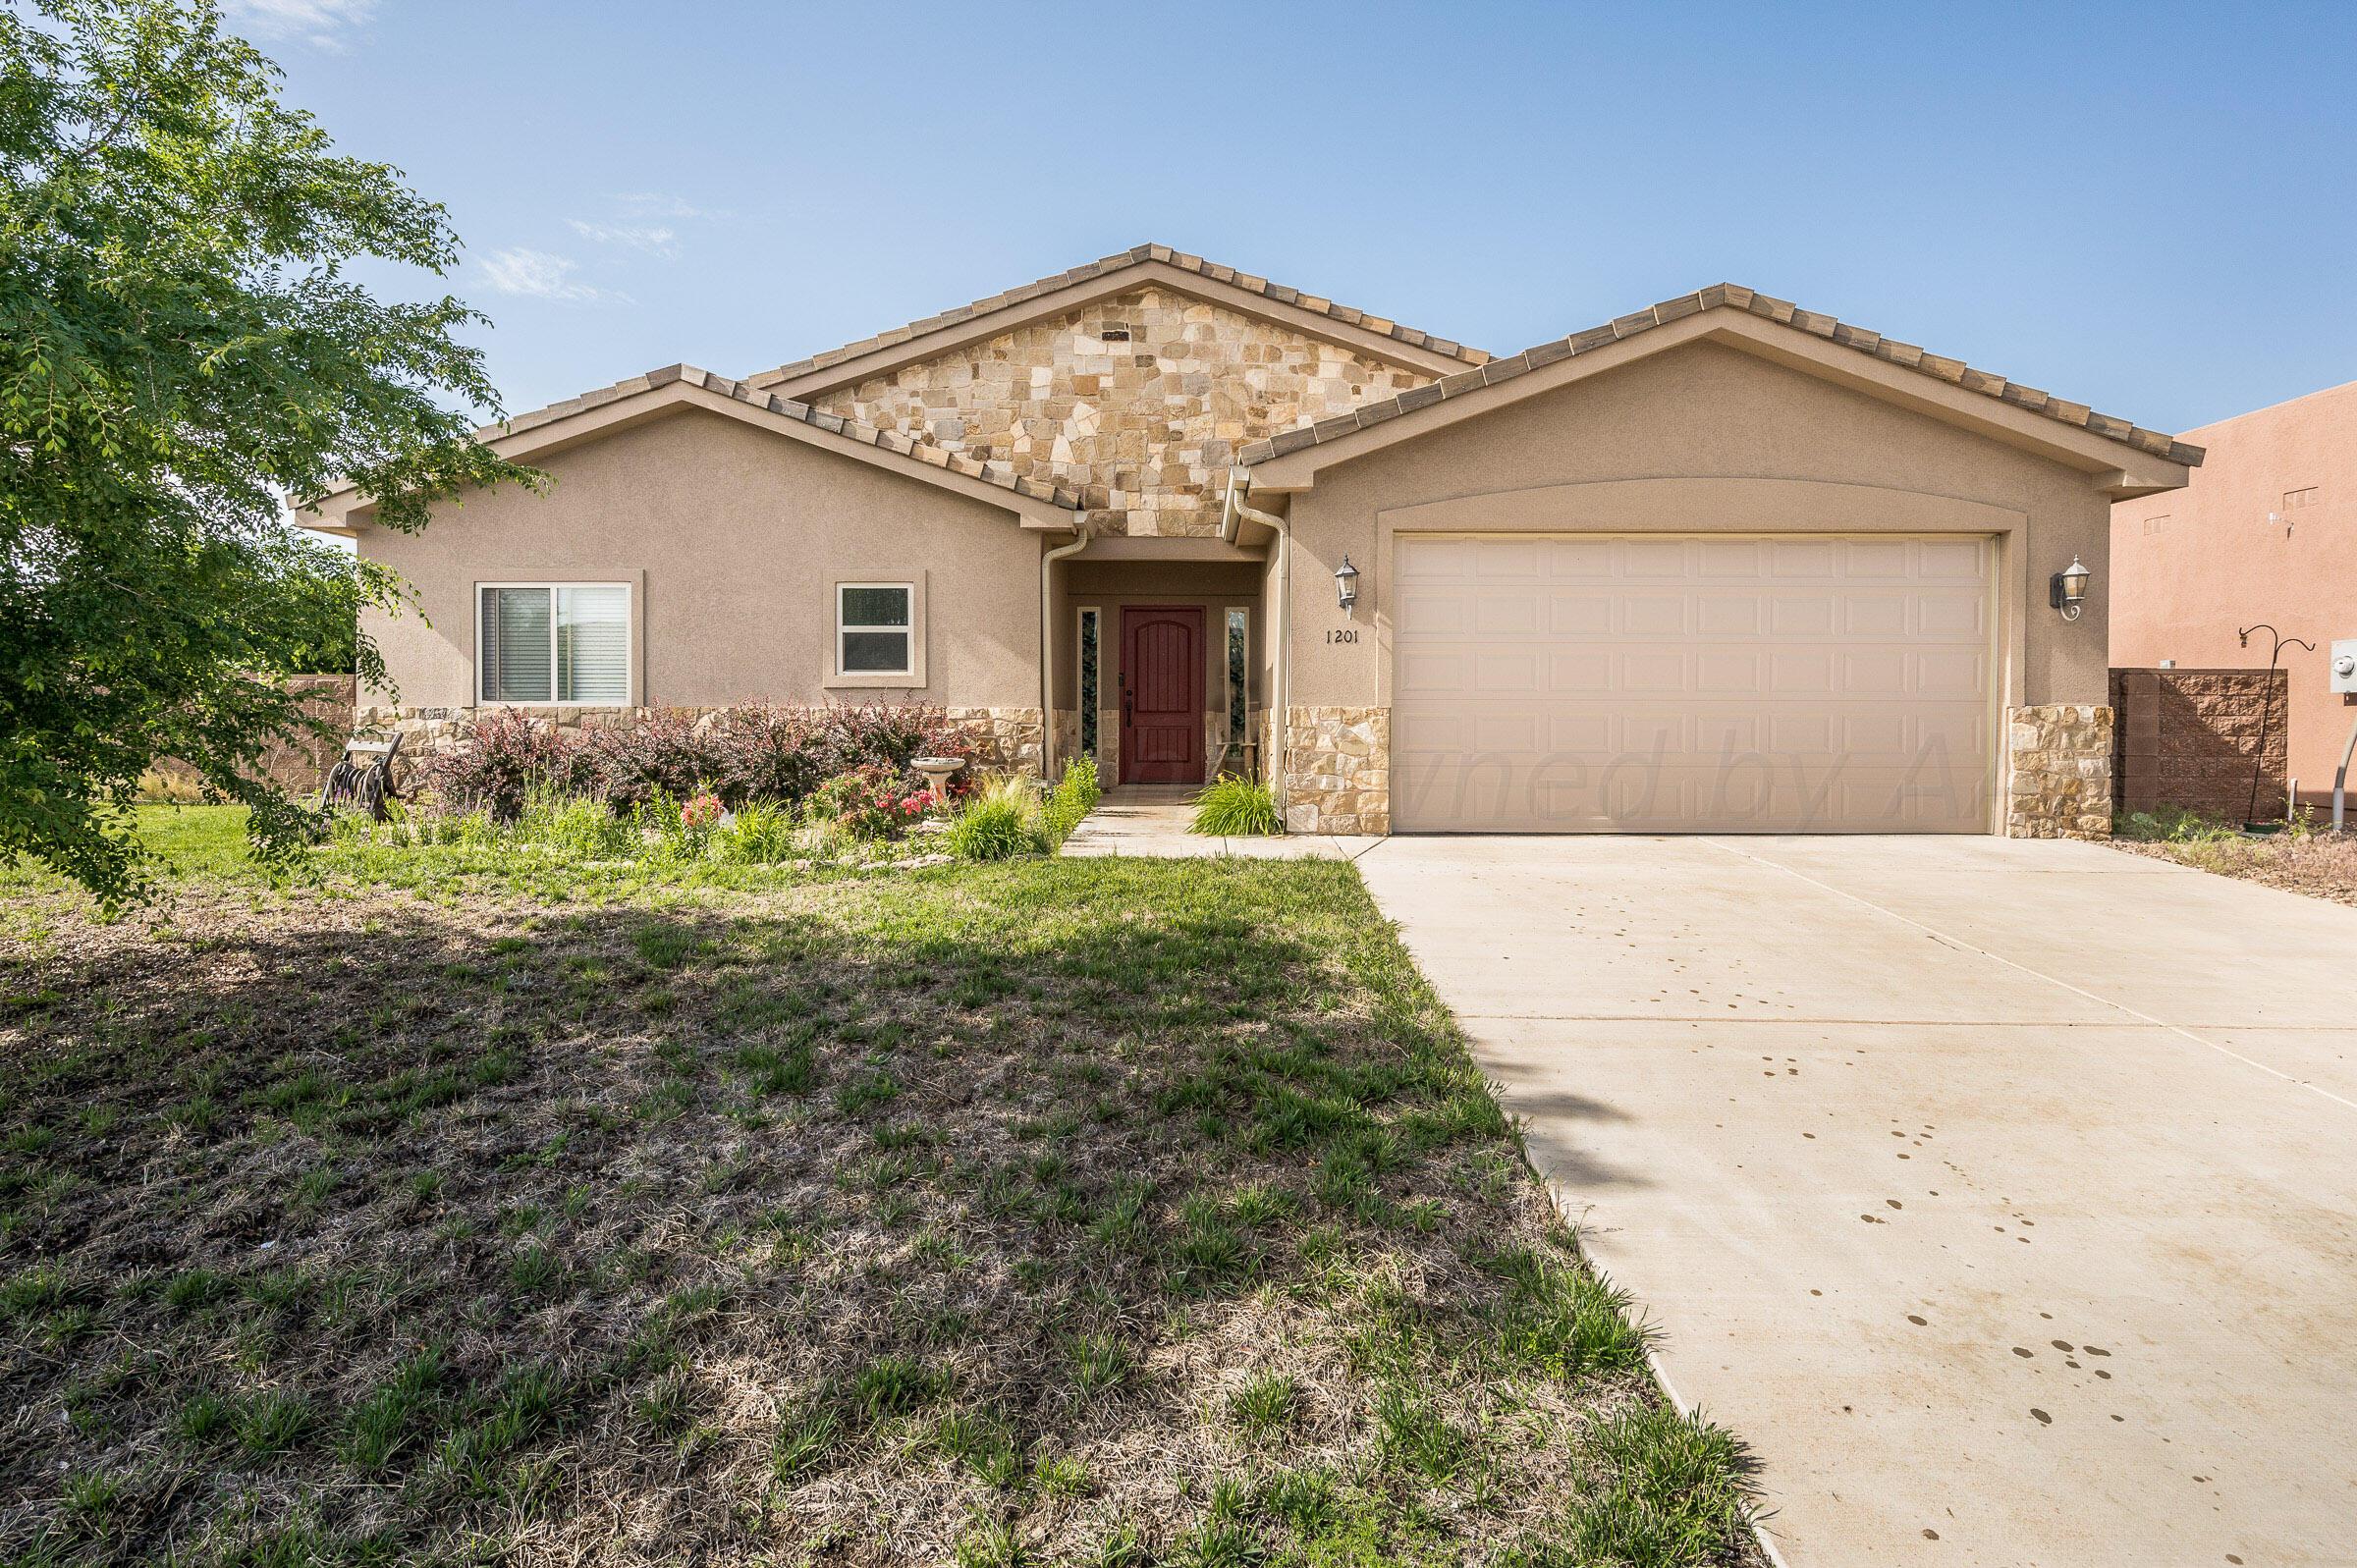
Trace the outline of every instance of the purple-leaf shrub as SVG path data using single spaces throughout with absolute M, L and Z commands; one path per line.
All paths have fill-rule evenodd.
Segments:
M 521 810 L 526 796 L 535 786 L 587 793 L 575 739 L 513 709 L 503 709 L 474 725 L 463 745 L 429 754 L 419 765 L 416 782 L 451 806 L 466 810 L 481 809 L 502 820 L 512 820 Z
M 698 715 L 690 709 L 650 709 L 614 728 L 563 732 L 510 708 L 477 723 L 465 743 L 424 761 L 419 781 L 453 805 L 512 819 L 535 785 L 603 800 L 620 813 L 661 798 L 677 800 L 709 790 L 732 809 L 752 801 L 798 803 L 832 777 L 873 769 L 912 791 L 919 785 L 910 759 L 927 754 L 972 755 L 977 736 L 932 704 L 875 702 L 802 707 L 754 704 Z

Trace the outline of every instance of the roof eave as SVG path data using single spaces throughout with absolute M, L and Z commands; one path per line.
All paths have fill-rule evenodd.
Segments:
M 1239 454 L 1256 491 L 1305 490 L 1323 468 L 1658 352 L 1700 341 L 1718 341 L 1969 428 L 2086 472 L 2105 493 L 2141 494 L 2182 486 L 2200 449 L 1862 331 L 1733 286 L 1719 286 L 1346 413 L 1253 444 Z
M 544 459 L 573 446 L 697 407 L 904 476 L 928 482 L 1013 514 L 1024 529 L 1060 533 L 1076 532 L 1081 514 L 1078 494 L 1000 472 L 990 464 L 839 417 L 772 394 L 764 394 L 691 366 L 675 364 L 476 432 L 493 451 L 513 460 Z M 298 510 L 298 521 L 308 529 L 351 537 L 373 510 L 373 502 L 347 484 Z

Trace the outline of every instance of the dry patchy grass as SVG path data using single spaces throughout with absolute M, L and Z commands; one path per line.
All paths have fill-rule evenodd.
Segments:
M 2254 882 L 2357 907 L 2357 833 L 2332 833 L 2302 825 L 2302 830 L 2256 837 L 2182 813 L 2127 815 L 2118 822 L 2114 847 L 2230 877 Z
M 1451 1025 L 1344 865 L 1097 860 L 557 907 L 505 892 L 347 891 L 332 898 L 187 886 L 169 923 L 96 924 L 67 896 L 24 890 L 0 946 L 0 1561 L 386 1562 L 1751 1563 L 1732 1439 L 1662 1408 L 1623 1302 L 1584 1270 Z

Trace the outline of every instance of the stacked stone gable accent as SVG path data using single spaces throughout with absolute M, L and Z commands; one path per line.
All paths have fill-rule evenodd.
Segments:
M 2008 766 L 2005 831 L 2007 837 L 2099 838 L 2110 837 L 2112 817 L 2111 781 L 2113 713 L 2110 707 L 2090 704 L 2053 704 L 2007 708 L 2005 717 Z
M 2111 670 L 2111 695 L 2118 720 L 2114 743 L 2114 803 L 2120 811 L 2137 812 L 2172 807 L 2230 822 L 2275 820 L 2283 816 L 2287 784 L 2288 674 L 2282 670 Z M 2255 764 L 2258 778 L 2256 805 L 2252 800 Z
M 1288 709 L 1283 798 L 1287 831 L 1296 833 L 1384 835 L 1390 832 L 1391 713 L 1387 707 L 1294 706 Z
M 1226 472 L 1244 445 L 1432 382 L 1430 373 L 1385 361 L 1161 288 L 1145 288 L 1094 303 L 1054 322 L 1038 322 L 851 386 L 814 394 L 810 402 L 827 411 L 1005 468 L 1014 478 L 1076 491 L 1099 530 L 1151 535 L 1206 535 L 1216 532 Z

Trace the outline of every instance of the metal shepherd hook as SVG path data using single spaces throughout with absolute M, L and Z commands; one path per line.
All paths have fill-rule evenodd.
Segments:
M 2275 638 L 2269 668 L 2270 678 L 2263 691 L 2262 718 L 2249 799 L 2246 805 L 2246 825 L 2255 822 L 2256 800 L 2262 779 L 2270 717 L 2272 713 L 2273 677 L 2281 647 L 2290 642 L 2314 654 L 2317 645 L 2304 639 L 2283 637 L 2271 623 L 2256 623 L 2238 629 L 2239 644 L 2247 649 L 2250 633 L 2260 630 L 2266 630 Z

